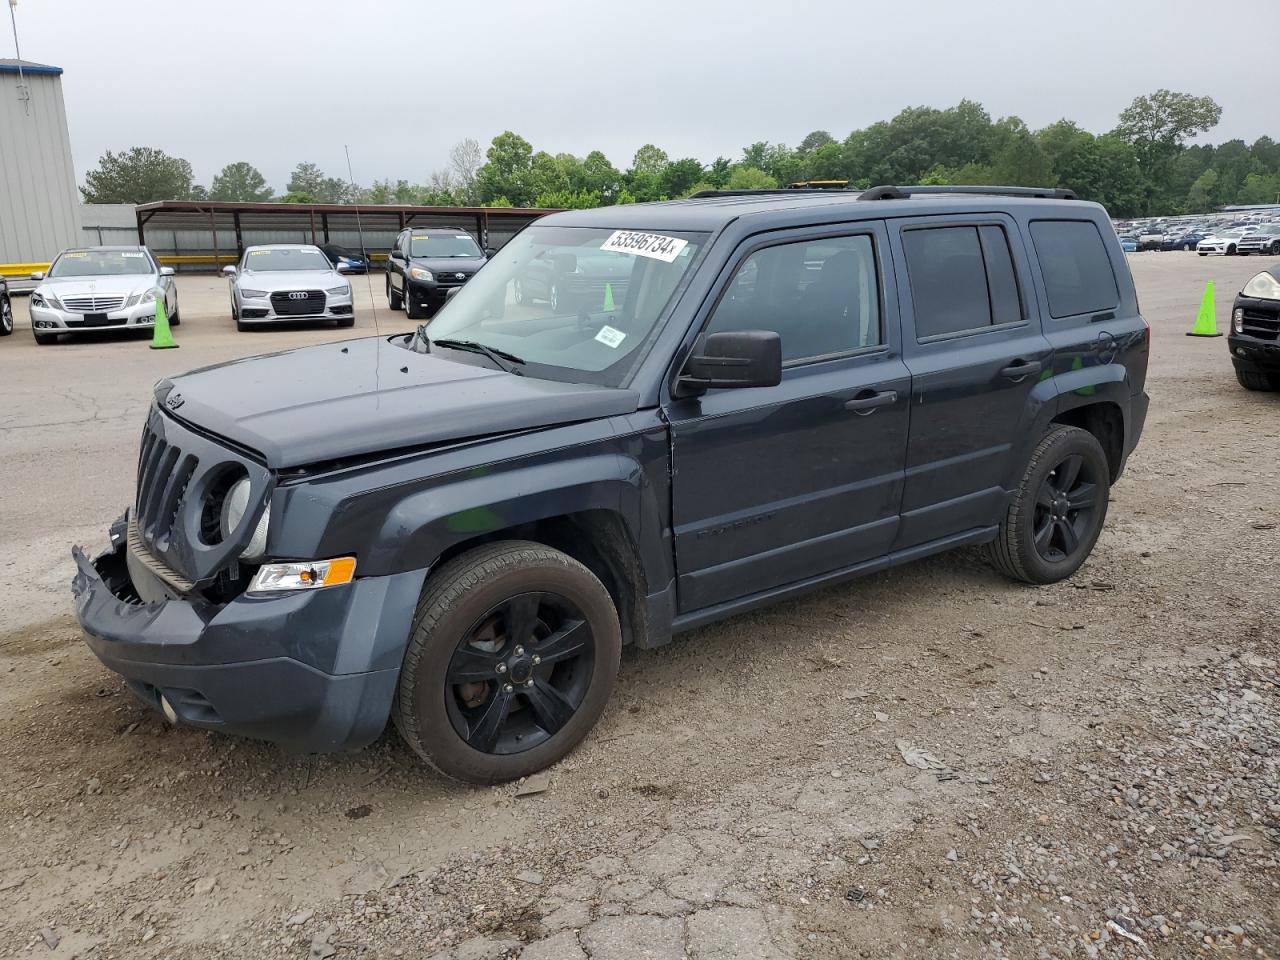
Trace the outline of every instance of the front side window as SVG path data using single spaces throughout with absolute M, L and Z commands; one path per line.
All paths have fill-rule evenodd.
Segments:
M 261 248 L 247 250 L 244 260 L 244 269 L 259 272 L 304 271 L 332 270 L 332 266 L 328 259 L 316 248 Z
M 433 352 L 438 341 L 469 341 L 519 358 L 521 373 L 551 379 L 622 386 L 646 355 L 668 307 L 705 248 L 709 236 L 700 232 L 655 232 L 532 225 L 509 242 L 448 301 L 428 327 Z
M 479 247 L 469 235 L 424 232 L 413 232 L 409 239 L 409 254 L 415 258 L 478 258 L 482 256 Z
M 1030 222 L 1030 230 L 1046 288 L 1050 313 L 1054 319 L 1107 310 L 1117 307 L 1119 296 L 1114 270 L 1100 234 L 1092 221 L 1068 220 L 1038 220 Z
M 708 323 L 706 334 L 750 330 L 776 331 L 779 335 L 784 362 L 841 354 L 882 343 L 879 290 L 873 242 L 867 234 L 779 244 L 755 251 L 740 265 Z
M 48 278 L 87 277 L 129 275 L 145 275 L 155 273 L 156 268 L 146 251 L 97 250 L 74 250 L 61 253 L 48 272 Z

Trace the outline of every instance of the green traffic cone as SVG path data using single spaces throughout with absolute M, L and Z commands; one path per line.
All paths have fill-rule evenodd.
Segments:
M 161 349 L 178 348 L 179 346 L 173 339 L 166 314 L 164 297 L 163 293 L 158 291 L 156 302 L 156 313 L 153 334 L 153 339 L 150 345 L 150 349 Z
M 1218 337 L 1223 336 L 1217 329 L 1214 299 L 1214 282 L 1208 281 L 1206 287 L 1193 330 L 1187 333 L 1188 336 L 1205 337 Z
M 615 312 L 616 308 L 611 283 L 606 283 L 603 308 L 603 312 Z

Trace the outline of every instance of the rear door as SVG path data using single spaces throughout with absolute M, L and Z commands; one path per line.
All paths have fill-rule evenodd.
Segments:
M 680 611 L 689 612 L 794 583 L 886 554 L 896 534 L 907 436 L 909 376 L 902 359 L 895 289 L 885 250 L 887 237 L 882 222 L 775 232 L 746 242 L 725 270 L 719 295 L 698 320 L 707 333 L 741 330 L 774 330 L 781 336 L 784 365 L 782 380 L 776 387 L 718 390 L 668 403 L 673 455 L 673 511 Z
M 1041 328 L 1024 247 L 1016 222 L 1001 213 L 915 218 L 895 221 L 892 235 L 895 264 L 900 278 L 905 362 L 912 376 L 911 418 L 900 529 L 895 547 L 901 549 L 966 533 L 997 523 L 1006 505 L 1006 486 L 1021 436 L 1032 427 L 1035 410 L 1031 391 L 1050 373 L 1052 349 Z

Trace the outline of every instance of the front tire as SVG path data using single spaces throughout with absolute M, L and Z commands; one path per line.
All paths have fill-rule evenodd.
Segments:
M 1108 507 L 1110 474 L 1106 456 L 1096 438 L 1084 429 L 1058 425 L 1036 445 L 1000 526 L 997 538 L 986 547 L 993 566 L 1008 577 L 1033 584 L 1055 583 L 1074 574 L 1091 552 L 1102 529 Z
M 507 541 L 482 546 L 453 559 L 427 581 L 417 610 L 391 716 L 408 745 L 438 771 L 457 780 L 485 784 L 512 780 L 536 772 L 561 759 L 585 737 L 602 714 L 614 684 L 622 648 L 618 615 L 607 589 L 585 566 L 560 551 L 533 542 Z
M 1271 255 L 1276 256 L 1280 256 L 1280 239 L 1272 243 L 1269 251 Z
M 1229 245 L 1226 249 L 1225 254 L 1228 256 L 1232 256 L 1236 255 L 1237 249 L 1235 245 Z
M 428 316 L 428 312 L 422 304 L 416 301 L 407 287 L 406 287 L 404 303 L 406 314 L 409 319 L 426 319 Z
M 400 311 L 403 307 L 403 299 L 399 293 L 397 293 L 388 275 L 386 282 L 386 286 L 389 309 L 393 311 Z
M 0 299 L 0 336 L 8 336 L 12 334 L 14 327 L 12 308 L 10 299 L 6 296 Z
M 1246 371 L 1237 367 L 1235 371 L 1237 379 L 1241 386 L 1250 391 L 1272 392 L 1280 389 L 1280 375 L 1270 374 L 1258 371 Z

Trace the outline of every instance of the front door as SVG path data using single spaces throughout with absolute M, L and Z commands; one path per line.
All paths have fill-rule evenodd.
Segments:
M 835 231 L 832 227 L 775 234 L 747 243 L 726 271 L 726 282 L 704 324 L 706 334 L 734 330 L 775 330 L 781 336 L 784 365 L 782 382 L 775 387 L 708 391 L 704 396 L 673 401 L 666 410 L 672 433 L 674 529 L 680 612 L 687 613 L 821 575 L 887 554 L 896 535 L 908 430 L 909 374 L 901 356 L 897 303 L 891 272 L 882 268 L 886 239 L 883 224 L 865 222 Z

